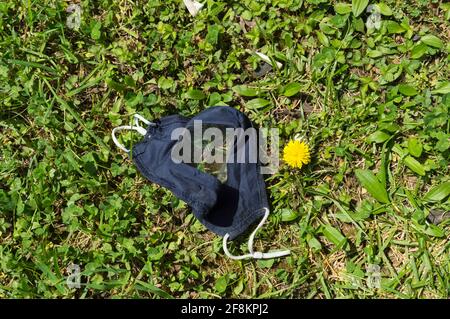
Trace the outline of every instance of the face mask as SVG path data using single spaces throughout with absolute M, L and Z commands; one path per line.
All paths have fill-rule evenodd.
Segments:
M 242 133 L 253 125 L 243 113 L 231 107 L 221 106 L 209 108 L 190 119 L 177 115 L 164 117 L 154 122 L 148 121 L 139 115 L 135 115 L 135 124 L 130 126 L 121 126 L 112 130 L 113 141 L 119 148 L 129 154 L 129 150 L 119 143 L 115 135 L 118 130 L 134 130 L 145 137 L 131 149 L 132 158 L 140 173 L 150 181 L 169 189 L 175 196 L 184 201 L 191 207 L 195 217 L 209 230 L 223 237 L 223 247 L 226 255 L 233 259 L 255 258 L 259 259 L 280 257 L 290 254 L 288 250 L 265 253 L 254 251 L 253 246 L 254 237 L 269 216 L 269 210 L 264 181 L 260 169 L 260 163 L 253 147 L 255 140 Z M 241 236 L 253 223 L 261 221 L 249 237 L 248 244 L 249 254 L 238 256 L 231 255 L 227 247 L 227 242 Z M 196 154 L 205 155 L 205 142 L 210 143 L 214 135 L 214 143 L 221 134 L 226 136 L 226 141 L 222 143 L 206 156 L 201 156 L 201 160 L 195 161 Z M 215 163 L 211 159 L 223 155 L 227 158 L 221 163 Z M 232 131 L 236 134 L 223 134 Z M 141 127 L 141 123 L 145 124 L 147 128 Z

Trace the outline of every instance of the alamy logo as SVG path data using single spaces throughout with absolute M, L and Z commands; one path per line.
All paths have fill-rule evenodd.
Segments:
M 371 13 L 366 22 L 366 25 L 367 29 L 375 29 L 379 30 L 381 27 L 381 16 L 379 7 L 377 5 L 373 5 L 371 4 L 366 9 L 368 13 Z
M 80 28 L 81 22 L 81 15 L 82 11 L 80 6 L 76 4 L 72 4 L 67 7 L 66 12 L 71 13 L 67 18 L 66 23 L 67 27 L 74 30 L 78 30 Z
M 80 266 L 76 264 L 70 264 L 67 268 L 68 276 L 66 280 L 67 285 L 70 289 L 74 288 L 78 288 L 77 289 L 81 287 L 81 273 Z
M 172 160 L 176 163 L 197 164 L 202 164 L 204 168 L 213 164 L 218 173 L 224 175 L 227 163 L 262 163 L 260 174 L 273 174 L 278 171 L 279 163 L 279 130 L 275 128 L 268 129 L 264 128 L 257 130 L 254 128 L 239 128 L 221 127 L 220 125 L 208 126 L 203 125 L 202 120 L 195 120 L 192 128 L 179 128 L 172 131 L 171 139 L 178 141 L 172 149 L 171 156 Z
M 369 264 L 367 267 L 367 276 L 368 274 L 367 282 L 367 286 L 372 289 L 379 288 L 381 287 L 381 277 L 380 266 L 375 264 Z

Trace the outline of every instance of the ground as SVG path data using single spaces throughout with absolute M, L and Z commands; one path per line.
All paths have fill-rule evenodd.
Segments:
M 0 297 L 127 298 L 224 298 L 448 298 L 450 294 L 450 222 L 445 213 L 450 211 L 449 144 L 449 122 L 450 90 L 448 62 L 450 5 L 441 1 L 388 1 L 381 3 L 370 1 L 276 0 L 207 1 L 197 16 L 191 16 L 180 0 L 19 1 L 9 0 L 0 2 Z M 291 257 L 262 261 L 233 261 L 224 255 L 219 237 L 205 229 L 192 215 L 190 208 L 167 190 L 144 180 L 128 156 L 114 146 L 110 133 L 114 126 L 129 124 L 135 112 L 151 120 L 175 113 L 191 116 L 213 105 L 229 105 L 246 113 L 257 127 L 279 127 L 281 148 L 298 136 L 311 148 L 311 163 L 295 170 L 282 161 L 278 172 L 265 178 L 272 210 L 269 220 L 255 239 L 258 250 L 292 248 Z M 81 23 L 77 29 L 75 11 L 66 9 L 75 2 L 81 9 Z M 231 246 L 235 254 L 246 251 L 245 238 Z M 123 144 L 130 145 L 139 139 L 131 133 L 122 135 Z M 77 265 L 81 273 L 80 287 L 66 284 L 76 277 Z M 254 51 L 259 51 L 270 57 L 272 64 L 264 64 Z

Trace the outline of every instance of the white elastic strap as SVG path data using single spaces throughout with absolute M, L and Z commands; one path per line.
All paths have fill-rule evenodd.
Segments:
M 137 127 L 142 130 L 145 130 L 146 133 L 146 131 L 145 128 L 144 128 L 139 125 L 139 121 L 141 121 L 147 125 L 147 126 L 150 125 L 151 122 L 145 119 L 145 118 L 138 114 L 135 114 L 134 117 L 136 127 Z M 145 133 L 144 134 L 145 136 Z
M 203 6 L 204 5 L 198 2 L 199 1 L 191 0 L 183 0 L 183 1 L 189 12 L 192 16 L 196 16 Z
M 112 137 L 113 141 L 116 145 L 118 147 L 122 150 L 127 153 L 131 152 L 121 144 L 116 137 L 116 132 L 122 130 L 134 130 L 141 134 L 141 135 L 145 136 L 147 132 L 147 130 L 141 126 L 140 127 L 139 121 L 141 121 L 148 125 L 150 125 L 151 122 L 147 120 L 140 115 L 135 113 L 134 117 L 135 121 L 135 125 L 126 125 L 117 127 L 112 130 Z
M 228 232 L 223 239 L 223 248 L 226 255 L 230 258 L 235 260 L 239 260 L 248 258 L 261 259 L 270 259 L 285 256 L 290 254 L 290 250 L 267 252 L 269 253 L 256 252 L 253 250 L 253 246 L 254 238 L 258 230 L 260 229 L 267 219 L 269 215 L 269 209 L 266 207 L 264 207 L 265 212 L 262 219 L 250 236 L 248 242 L 248 248 L 250 253 L 248 254 L 238 256 L 232 255 L 229 251 L 227 247 L 227 243 L 229 236 Z

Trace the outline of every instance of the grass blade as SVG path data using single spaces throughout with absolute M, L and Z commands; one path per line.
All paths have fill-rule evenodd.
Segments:
M 364 188 L 376 199 L 380 202 L 386 204 L 390 202 L 387 191 L 383 185 L 373 173 L 369 170 L 357 169 L 355 172 L 357 178 Z

